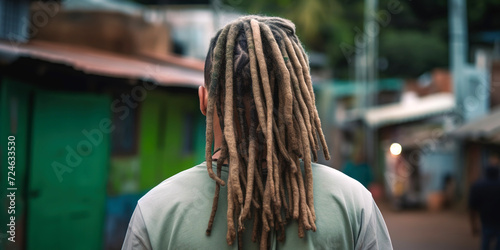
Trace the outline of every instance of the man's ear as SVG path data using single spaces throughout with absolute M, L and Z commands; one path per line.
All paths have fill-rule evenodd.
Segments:
M 199 99 L 200 105 L 200 110 L 202 114 L 206 116 L 207 109 L 208 95 L 206 88 L 204 86 L 200 86 L 198 90 Z

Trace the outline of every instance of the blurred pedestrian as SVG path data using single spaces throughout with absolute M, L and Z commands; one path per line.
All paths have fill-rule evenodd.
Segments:
M 238 249 L 244 248 L 277 249 L 393 249 L 385 223 L 379 210 L 368 191 L 359 183 L 334 169 L 316 163 L 320 145 L 327 160 L 329 156 L 315 104 L 307 57 L 295 33 L 295 25 L 288 20 L 274 17 L 245 16 L 227 25 L 212 39 L 205 65 L 205 86 L 199 87 L 200 110 L 207 117 L 206 162 L 178 174 L 164 181 L 140 199 L 130 222 L 123 249 Z M 212 154 L 212 144 L 216 149 Z
M 485 176 L 474 183 L 471 187 L 469 200 L 470 212 L 470 217 L 472 228 L 472 233 L 476 236 L 479 232 L 478 213 L 480 218 L 482 239 L 481 242 L 481 250 L 487 250 L 491 249 L 500 250 L 500 167 L 500 162 L 498 154 L 492 154 L 489 158 L 488 163 L 484 169 Z M 491 246 L 495 240 L 496 247 Z

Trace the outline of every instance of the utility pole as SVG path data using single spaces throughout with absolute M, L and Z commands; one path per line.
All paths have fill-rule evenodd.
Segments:
M 365 34 L 369 37 L 366 48 L 366 88 L 367 92 L 366 99 L 366 106 L 369 107 L 376 105 L 377 93 L 376 94 L 377 89 L 378 69 L 378 39 L 379 31 L 378 33 L 379 26 L 375 19 L 378 4 L 378 0 L 367 0 L 366 4 L 365 13 L 365 25 L 364 23 Z M 374 32 L 375 29 L 378 32 Z
M 356 37 L 355 41 L 356 49 L 360 52 L 355 54 L 355 80 L 357 85 L 358 95 L 358 108 L 363 112 L 368 108 L 376 104 L 375 89 L 376 91 L 376 84 L 378 76 L 378 42 L 379 26 L 375 19 L 378 4 L 378 0 L 365 0 L 364 27 L 362 37 Z
M 359 52 L 356 54 L 355 61 L 355 80 L 357 87 L 357 98 L 358 110 L 362 116 L 366 111 L 368 109 L 376 104 L 378 69 L 378 46 L 379 24 L 375 21 L 377 10 L 378 0 L 365 0 L 364 27 L 364 31 L 362 37 L 363 43 L 357 40 L 360 38 L 356 36 L 355 43 Z M 376 131 L 365 125 L 364 128 L 364 149 L 366 156 L 366 160 L 374 165 L 376 161 Z M 357 47 L 361 44 L 361 48 Z
M 453 89 L 455 98 L 456 110 L 456 114 L 460 119 L 461 124 L 464 120 L 465 111 L 463 103 L 466 93 L 464 93 L 465 84 L 466 79 L 463 74 L 466 67 L 468 50 L 467 41 L 467 27 L 466 0 L 448 0 L 449 7 L 450 41 L 450 66 L 452 73 Z

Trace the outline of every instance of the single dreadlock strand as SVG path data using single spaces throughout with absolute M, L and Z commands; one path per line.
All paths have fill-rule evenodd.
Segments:
M 263 229 L 262 227 L 263 232 L 267 232 L 270 230 L 269 223 L 269 219 L 267 215 L 266 209 L 270 211 L 270 208 L 265 205 L 263 205 L 262 217 Z M 265 190 L 264 195 L 263 199 L 269 199 L 269 189 L 266 188 L 266 192 Z M 263 201 L 264 203 L 264 200 Z
M 228 228 L 226 236 L 226 240 L 228 245 L 232 245 L 234 241 L 236 235 L 234 223 L 234 205 L 233 192 L 232 188 L 229 188 L 232 183 L 232 178 L 228 178 L 228 186 L 227 190 L 228 194 L 228 199 L 227 220 L 227 228 Z
M 215 194 L 213 200 L 213 201 L 211 214 L 209 219 L 208 226 L 206 231 L 206 235 L 209 236 L 211 235 L 211 231 L 212 229 L 215 216 L 218 204 L 219 195 L 220 191 L 220 186 L 217 182 L 216 185 Z
M 263 200 L 263 208 L 264 208 L 263 212 L 266 217 L 270 220 L 270 219 L 272 216 L 271 200 L 272 200 L 272 193 L 274 189 L 270 183 L 273 175 L 268 172 L 267 177 Z
M 220 34 L 213 52 L 214 63 L 212 67 L 211 84 L 209 88 L 209 97 L 207 102 L 206 127 L 206 141 L 205 154 L 207 169 L 209 176 L 213 179 L 220 185 L 224 186 L 226 184 L 223 180 L 216 176 L 212 168 L 211 154 L 212 150 L 212 145 L 214 137 L 213 132 L 214 98 L 219 80 L 222 61 L 223 54 L 225 45 L 226 37 L 230 27 L 227 27 L 222 30 L 221 34 Z
M 243 161 L 241 161 L 240 166 L 239 176 L 241 183 L 242 190 L 245 194 L 245 200 L 243 201 L 246 201 L 247 195 L 246 197 L 247 192 L 247 188 L 246 187 L 251 183 L 247 182 L 247 177 L 248 171 L 246 174 L 244 171 L 245 169 L 246 168 L 242 166 L 246 163 Z M 245 202 L 240 204 L 241 206 L 241 210 L 243 210 L 239 213 L 238 220 L 238 221 L 240 228 L 244 226 L 243 225 L 242 222 L 245 220 L 243 212 L 245 204 Z M 248 203 L 246 204 L 251 204 L 252 202 L 252 198 L 254 198 L 250 196 L 250 199 Z M 248 166 L 246 167 L 247 169 L 248 167 Z
M 210 214 L 210 218 L 208 222 L 208 226 L 206 232 L 209 237 L 212 231 L 213 224 L 219 201 L 220 188 L 220 184 L 216 181 L 214 198 L 212 204 L 212 210 Z M 219 159 L 217 161 L 217 177 L 220 178 L 221 176 L 222 165 L 227 157 L 227 145 L 225 140 L 223 136 L 222 141 L 221 151 L 219 155 Z M 221 98 L 215 98 L 216 103 L 215 104 L 217 111 L 218 117 L 222 117 L 221 107 L 220 102 Z M 216 85 L 211 91 L 218 93 L 223 96 L 225 92 L 219 92 L 221 83 Z M 224 128 L 224 120 L 219 119 L 219 124 L 222 129 Z M 208 162 L 212 163 L 211 159 L 206 161 L 208 166 Z M 211 114 L 210 116 L 207 117 L 213 117 Z M 215 85 L 210 85 L 213 86 Z M 220 62 L 220 58 L 219 59 Z
M 296 174 L 290 174 L 290 179 L 292 187 L 293 197 L 293 214 L 292 214 L 294 219 L 298 219 L 299 217 L 299 208 L 300 194 L 297 181 Z M 299 169 L 296 171 L 298 172 L 301 170 Z
M 211 233 L 212 228 L 218 206 L 218 202 L 220 193 L 220 185 L 217 181 L 216 183 L 216 187 L 213 201 L 211 214 L 209 219 L 209 223 L 207 228 L 206 233 L 209 236 Z M 222 142 L 221 151 L 219 155 L 219 158 L 216 165 L 217 167 L 217 177 L 220 178 L 221 176 L 221 171 L 222 165 L 227 158 L 227 144 L 224 138 L 222 138 Z M 215 103 L 217 110 L 218 117 L 222 117 L 222 114 L 220 106 L 220 98 L 216 98 L 216 103 Z M 220 126 L 223 130 L 224 124 L 223 119 L 219 119 Z M 221 95 L 224 95 L 224 92 L 222 92 Z
M 299 181 L 303 181 L 302 180 L 297 178 L 297 173 L 300 172 L 301 170 L 299 159 L 300 159 L 298 155 L 297 155 L 293 157 L 293 159 L 298 168 L 296 172 L 296 173 L 290 174 L 292 187 L 294 193 L 293 194 L 294 203 L 293 218 L 298 220 L 299 222 L 301 221 L 300 216 L 301 205 L 300 200 L 301 200 L 300 193 L 300 188 Z M 296 131 L 300 131 L 298 124 L 295 120 L 296 120 L 294 116 L 294 126 L 296 130 Z M 302 142 L 299 137 L 298 143 L 300 147 L 299 149 L 301 152 L 303 148 L 302 146 Z M 302 226 L 303 228 L 303 224 L 302 222 Z M 299 153 L 302 154 L 302 152 Z
M 259 25 L 272 50 L 273 57 L 276 61 L 277 65 L 280 70 L 283 89 L 282 88 L 285 98 L 285 102 L 284 106 L 285 110 L 284 117 L 288 127 L 293 127 L 292 108 L 292 100 L 293 95 L 291 89 L 290 76 L 284 61 L 283 57 L 275 39 L 270 29 L 266 24 L 260 23 Z M 297 149 L 296 142 L 295 144 L 296 136 L 294 130 L 290 130 L 290 138 L 293 151 Z M 257 22 L 252 20 L 252 27 L 254 34 L 254 40 L 255 38 L 255 30 L 259 29 L 253 27 L 257 26 Z M 264 62 L 265 61 L 261 46 L 260 51 Z M 260 53 L 256 46 L 257 55 Z M 260 39 L 260 31 L 259 33 L 259 41 Z M 261 72 L 262 74 L 262 67 Z
M 230 182 L 234 185 L 231 187 L 239 203 L 243 203 L 243 197 L 241 187 L 238 180 L 239 170 L 239 163 L 236 140 L 236 135 L 234 127 L 233 93 L 234 89 L 233 80 L 233 71 L 234 67 L 233 63 L 233 59 L 235 40 L 238 34 L 238 29 L 239 25 L 235 23 L 231 25 L 227 36 L 226 53 L 226 68 L 225 83 L 226 89 L 225 89 L 224 118 L 225 127 L 224 128 L 224 135 L 228 144 L 229 154 L 229 162 L 230 166 L 229 171 L 229 176 L 233 181 Z
M 275 197 L 274 202 L 275 212 L 280 212 L 281 210 L 281 205 L 280 190 L 279 192 L 280 186 L 280 181 L 279 177 L 280 177 L 279 169 L 279 165 L 278 158 L 276 154 L 276 151 L 273 151 L 273 160 L 274 166 L 273 170 L 274 186 L 275 191 L 274 194 L 275 194 L 274 199 Z M 280 215 L 280 213 L 277 213 L 277 215 Z
M 243 100 L 244 93 L 243 92 L 243 88 L 239 87 L 241 88 L 237 88 L 237 93 L 236 97 L 237 103 L 237 111 L 239 119 L 237 121 L 239 125 L 241 136 L 238 138 L 241 143 L 238 144 L 242 156 L 245 161 L 248 161 L 248 144 L 249 146 L 248 137 L 248 127 L 245 114 L 245 108 Z
M 217 182 L 216 184 L 215 193 L 214 195 L 211 214 L 209 220 L 208 226 L 206 231 L 206 235 L 210 236 L 213 225 L 214 219 L 216 214 L 220 192 L 220 186 Z M 217 175 L 220 179 L 221 173 L 222 165 L 226 158 L 225 155 L 227 155 L 227 145 L 223 139 L 221 151 L 221 153 L 218 160 L 217 161 Z
M 239 166 L 239 179 L 241 188 L 243 193 L 246 193 L 246 185 L 247 187 L 246 174 L 247 174 L 245 170 L 247 169 L 246 162 L 240 158 L 244 158 L 241 156 L 239 156 L 240 163 Z M 237 203 L 242 207 L 243 207 L 243 203 Z M 239 221 L 241 221 L 241 218 L 239 218 Z

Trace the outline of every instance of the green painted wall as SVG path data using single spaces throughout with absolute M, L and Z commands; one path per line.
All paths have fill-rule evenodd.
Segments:
M 205 137 L 204 133 L 205 129 L 204 118 L 200 113 L 198 100 L 196 94 L 179 94 L 160 91 L 149 93 L 143 104 L 141 103 L 139 152 L 141 161 L 141 166 L 140 189 L 145 190 L 150 189 L 165 179 L 175 174 L 191 167 L 203 161 Z

